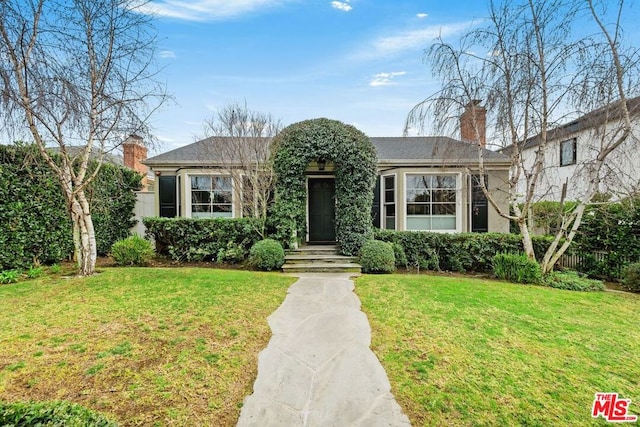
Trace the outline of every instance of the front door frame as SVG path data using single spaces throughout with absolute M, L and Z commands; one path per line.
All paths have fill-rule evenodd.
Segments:
M 306 176 L 306 198 L 305 202 L 306 222 L 306 230 L 305 243 L 309 242 L 310 217 L 309 214 L 309 183 L 310 179 L 334 179 L 334 187 L 336 179 L 334 174 L 311 174 Z M 335 191 L 334 196 L 335 198 Z

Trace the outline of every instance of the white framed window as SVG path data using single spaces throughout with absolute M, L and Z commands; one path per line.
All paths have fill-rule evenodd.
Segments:
M 406 229 L 418 231 L 458 231 L 458 222 L 457 218 L 459 201 L 458 188 L 458 176 L 452 174 L 434 175 L 426 174 L 422 175 L 408 174 L 406 178 L 405 192 L 406 210 Z
M 565 166 L 572 165 L 576 164 L 577 158 L 577 142 L 576 137 L 568 140 L 562 141 L 560 145 L 560 166 Z
M 390 230 L 396 230 L 396 223 L 397 213 L 396 206 L 396 174 L 392 175 L 388 175 L 382 176 L 382 186 L 381 190 L 382 194 L 382 228 Z
M 190 175 L 190 184 L 191 202 L 191 218 L 233 217 L 233 199 L 232 178 L 228 176 Z

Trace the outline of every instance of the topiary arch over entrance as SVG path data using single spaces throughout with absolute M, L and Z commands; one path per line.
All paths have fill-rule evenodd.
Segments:
M 306 172 L 310 163 L 320 159 L 333 163 L 335 180 L 335 234 L 340 253 L 347 255 L 355 255 L 364 242 L 372 238 L 371 208 L 373 201 L 373 189 L 375 184 L 377 159 L 375 148 L 366 135 L 354 127 L 337 121 L 323 118 L 304 121 L 288 126 L 274 138 L 272 149 L 274 156 L 274 169 L 277 176 L 274 207 L 272 213 L 277 236 L 288 243 L 296 230 L 298 236 L 305 236 L 307 228 L 306 208 L 307 192 L 307 181 Z

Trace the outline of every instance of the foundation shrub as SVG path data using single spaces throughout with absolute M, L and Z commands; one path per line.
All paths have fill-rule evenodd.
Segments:
M 200 218 L 196 219 L 184 218 L 165 218 L 147 217 L 142 220 L 147 229 L 147 235 L 155 241 L 156 249 L 159 253 L 167 255 L 176 261 L 215 261 L 235 263 L 245 261 L 252 246 L 260 240 L 260 220 L 255 218 Z
M 427 270 L 436 270 L 463 272 L 488 272 L 492 270 L 492 257 L 499 253 L 515 253 L 523 251 L 521 237 L 515 234 L 501 233 L 466 233 L 454 234 L 408 231 L 376 230 L 375 239 L 394 243 L 400 245 L 404 251 L 407 259 L 406 264 L 412 268 Z M 536 254 L 543 254 L 549 246 L 552 238 L 545 236 L 534 236 L 533 243 Z
M 254 244 L 250 250 L 249 263 L 252 267 L 268 271 L 276 270 L 281 268 L 285 261 L 285 253 L 283 247 L 278 241 L 271 239 L 265 239 Z
M 362 271 L 365 273 L 390 273 L 395 271 L 396 265 L 393 244 L 377 240 L 370 240 L 365 243 L 360 250 L 359 261 L 362 267 Z

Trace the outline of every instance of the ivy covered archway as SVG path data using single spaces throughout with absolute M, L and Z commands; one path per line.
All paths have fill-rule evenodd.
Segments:
M 309 163 L 321 159 L 332 162 L 334 166 L 336 204 L 335 209 L 335 218 L 336 238 L 340 252 L 346 255 L 355 255 L 365 241 L 372 238 L 371 212 L 376 175 L 377 159 L 375 148 L 366 135 L 354 127 L 334 120 L 320 118 L 292 124 L 279 133 L 273 140 L 274 168 L 277 177 L 275 193 L 275 202 L 271 214 L 277 237 L 288 243 L 295 232 L 302 237 L 306 234 L 306 202 L 307 196 L 306 173 Z

